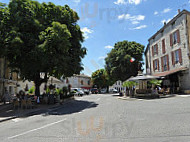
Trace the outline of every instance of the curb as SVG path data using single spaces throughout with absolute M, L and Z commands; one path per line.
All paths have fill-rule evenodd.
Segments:
M 70 99 L 65 99 L 63 103 L 63 105 L 57 104 L 55 104 L 55 105 L 48 108 L 35 110 L 24 114 L 14 116 L 3 119 L 0 120 L 0 123 L 3 122 L 11 120 L 17 118 L 26 116 L 30 116 L 31 115 L 40 112 L 38 113 L 50 110 L 53 111 L 57 109 L 63 108 L 61 107 L 66 104 L 67 104 L 71 101 L 75 99 L 73 98 L 68 98 Z

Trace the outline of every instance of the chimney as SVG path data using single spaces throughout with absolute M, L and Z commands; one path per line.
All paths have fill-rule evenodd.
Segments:
M 178 14 L 181 12 L 179 8 L 178 10 Z

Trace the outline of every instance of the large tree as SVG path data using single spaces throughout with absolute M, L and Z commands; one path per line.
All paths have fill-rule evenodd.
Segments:
M 113 84 L 113 81 L 110 79 L 108 74 L 105 69 L 98 69 L 100 70 L 96 70 L 96 71 L 92 73 L 92 78 L 93 84 L 97 86 L 99 89 L 103 88 L 107 88 L 107 92 L 109 88 L 109 86 Z
M 36 95 L 39 95 L 39 88 L 42 83 L 47 81 L 49 75 L 57 77 L 63 76 L 66 77 L 72 76 L 74 74 L 78 74 L 83 69 L 81 63 L 82 59 L 86 53 L 86 49 L 81 47 L 81 43 L 83 42 L 83 38 L 81 30 L 77 22 L 79 18 L 76 12 L 71 9 L 68 5 L 62 6 L 57 6 L 52 3 L 40 3 L 35 1 L 29 0 L 12 0 L 7 7 L 2 6 L 0 9 L 2 17 L 0 17 L 0 47 L 9 63 L 9 67 L 14 71 L 19 72 L 21 78 L 26 80 L 30 80 L 34 81 L 36 90 Z M 41 72 L 45 74 L 45 76 L 40 76 Z
M 141 70 L 143 58 L 144 46 L 140 44 L 135 42 L 123 41 L 121 42 L 116 43 L 114 47 L 108 55 L 106 59 L 105 58 L 106 64 L 106 69 L 109 75 L 112 79 L 116 81 L 119 80 L 124 81 L 130 77 L 132 76 L 136 76 L 137 75 L 139 70 Z M 134 61 L 130 60 L 133 59 L 134 59 Z

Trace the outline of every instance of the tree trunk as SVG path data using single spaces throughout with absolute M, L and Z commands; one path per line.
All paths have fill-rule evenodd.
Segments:
M 107 93 L 109 93 L 109 86 L 107 86 Z
M 36 96 L 40 96 L 40 83 L 36 83 L 35 81 L 35 94 Z

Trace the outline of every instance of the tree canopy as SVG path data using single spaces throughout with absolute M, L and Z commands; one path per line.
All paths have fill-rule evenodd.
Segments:
M 19 73 L 22 79 L 33 80 L 37 88 L 37 92 L 39 95 L 39 86 L 45 81 L 47 81 L 47 75 L 51 75 L 57 77 L 62 77 L 60 76 L 68 77 L 74 74 L 78 74 L 83 68 L 81 64 L 81 59 L 85 56 L 86 52 L 86 48 L 83 48 L 81 44 L 83 42 L 83 38 L 81 30 L 77 22 L 79 18 L 76 12 L 67 5 L 63 6 L 57 6 L 50 2 L 48 3 L 40 3 L 36 1 L 28 0 L 11 0 L 7 7 L 1 3 L 0 8 L 0 49 L 9 62 L 9 67 L 14 71 Z M 41 77 L 40 73 L 45 73 L 45 77 Z
M 128 79 L 129 77 L 137 75 L 139 70 L 141 70 L 143 58 L 144 46 L 138 43 L 134 42 L 130 42 L 125 40 L 126 41 L 118 42 L 116 43 L 114 47 L 108 55 L 106 59 L 105 58 L 106 65 L 105 67 L 109 75 L 112 79 L 116 81 L 119 80 L 124 81 Z M 133 58 L 135 59 L 132 63 L 131 60 Z
M 108 87 L 108 86 L 113 84 L 107 73 L 105 69 L 98 69 L 100 70 L 96 70 L 96 71 L 92 73 L 92 78 L 93 84 L 97 86 L 99 88 L 104 88 Z

